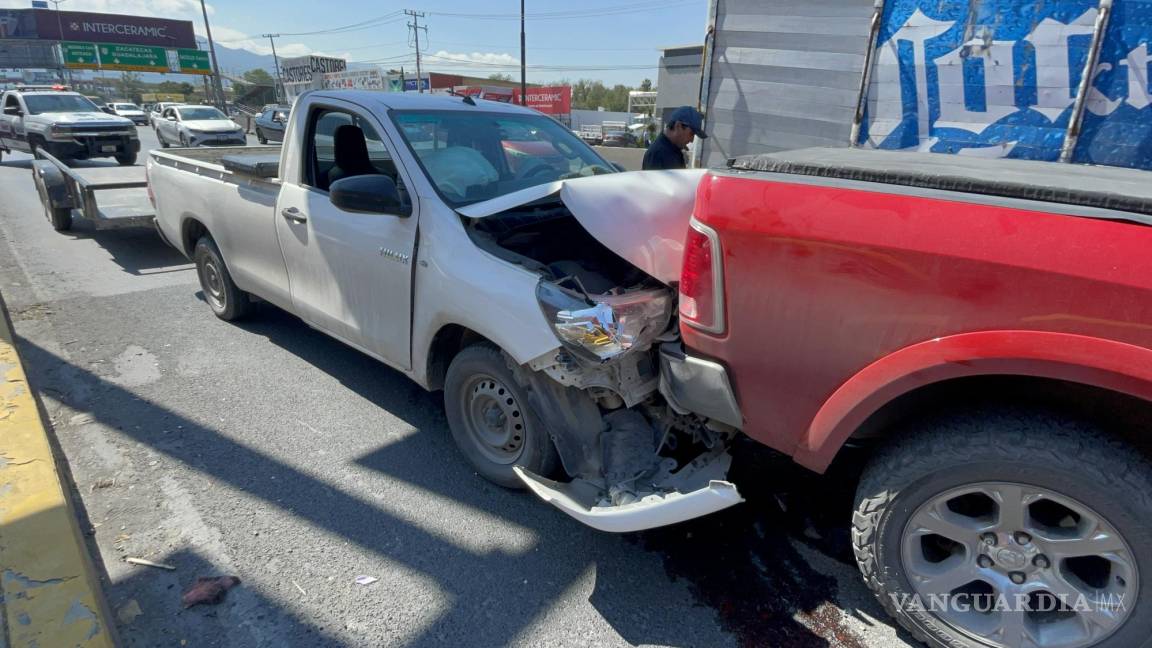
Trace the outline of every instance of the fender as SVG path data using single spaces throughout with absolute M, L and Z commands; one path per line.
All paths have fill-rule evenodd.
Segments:
M 49 208 L 63 208 L 72 209 L 76 206 L 69 190 L 67 180 L 62 171 L 48 160 L 37 159 L 32 162 L 32 170 L 35 184 L 40 194 L 41 201 Z
M 1100 387 L 1152 401 L 1152 350 L 1116 341 L 1074 334 L 1021 330 L 968 333 L 930 340 L 907 347 L 882 358 L 858 372 L 833 393 L 820 409 L 792 454 L 798 463 L 818 472 L 826 469 L 840 448 L 868 417 L 895 398 L 927 385 L 955 378 L 982 375 L 1019 375 L 1058 379 Z

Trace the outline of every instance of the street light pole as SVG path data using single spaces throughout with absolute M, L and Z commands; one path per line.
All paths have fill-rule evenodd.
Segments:
M 271 33 L 261 35 L 270 39 L 276 74 L 276 79 L 275 98 L 277 103 L 281 102 L 281 94 L 283 89 L 283 85 L 280 66 L 278 61 L 278 57 L 276 52 L 274 38 L 279 37 L 281 34 L 272 34 Z
M 520 42 L 521 52 L 521 105 L 526 105 L 526 49 L 525 26 L 525 0 L 521 0 Z
M 216 107 L 224 111 L 226 108 L 224 104 L 224 95 L 222 82 L 212 36 L 205 3 L 205 0 L 200 0 L 203 14 L 211 59 L 212 68 L 214 77 L 214 88 L 216 96 Z

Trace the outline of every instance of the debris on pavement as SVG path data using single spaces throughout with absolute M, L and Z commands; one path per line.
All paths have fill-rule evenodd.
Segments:
M 138 616 L 142 615 L 142 611 L 136 599 L 130 599 L 118 609 L 116 614 L 118 622 L 123 625 L 131 624 Z
M 360 575 L 355 578 L 355 583 L 359 585 L 368 585 L 378 581 L 378 578 L 366 575 Z
M 294 580 L 290 581 L 302 595 L 307 595 L 307 592 Z
M 158 568 L 173 571 L 177 568 L 172 565 L 154 562 L 152 561 L 140 558 L 129 557 L 124 560 L 130 564 Z
M 187 608 L 200 604 L 207 604 L 212 605 L 220 603 L 224 598 L 227 591 L 241 583 L 240 578 L 233 576 L 218 576 L 216 577 L 199 577 L 191 588 L 182 595 L 182 604 Z

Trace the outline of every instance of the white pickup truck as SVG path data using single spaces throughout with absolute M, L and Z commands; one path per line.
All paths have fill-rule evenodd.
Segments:
M 666 368 L 677 359 L 659 346 L 677 340 L 673 283 L 679 278 L 683 244 L 701 171 L 620 172 L 556 121 L 526 108 L 468 98 L 355 91 L 317 91 L 299 98 L 290 114 L 283 147 L 152 150 L 146 167 L 161 235 L 196 263 L 204 295 L 216 315 L 229 321 L 246 315 L 256 297 L 298 315 L 308 324 L 393 367 L 429 390 L 442 390 L 451 434 L 479 474 L 506 487 L 526 487 L 586 524 L 607 531 L 639 530 L 697 517 L 742 501 L 736 487 L 725 480 L 739 411 L 704 419 L 670 403 L 694 380 L 692 367 Z

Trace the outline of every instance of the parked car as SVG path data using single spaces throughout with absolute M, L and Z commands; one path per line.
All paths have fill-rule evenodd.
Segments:
M 291 107 L 286 105 L 271 104 L 263 107 L 256 117 L 254 127 L 257 139 L 260 144 L 266 144 L 270 141 L 279 142 L 283 141 L 285 126 Z
M 1152 478 L 1147 421 L 1152 413 L 1152 236 L 1152 194 L 1148 171 L 1043 162 L 853 149 L 811 149 L 740 159 L 729 169 L 711 172 L 702 181 L 686 242 L 678 296 L 683 349 L 663 346 L 661 377 L 673 376 L 673 407 L 737 426 L 746 435 L 821 473 L 838 461 L 843 475 L 861 474 L 849 529 L 858 567 L 880 602 L 912 635 L 936 648 L 991 646 L 1145 647 L 1152 632 L 1152 541 Z
M 148 114 L 135 104 L 114 102 L 109 104 L 114 114 L 130 119 L 137 125 L 148 125 L 149 121 Z
M 207 304 L 220 319 L 243 318 L 257 296 L 393 367 L 429 390 L 443 390 L 449 426 L 460 450 L 480 475 L 505 487 L 528 487 L 583 522 L 605 530 L 637 530 L 695 517 L 740 502 L 739 492 L 724 479 L 733 429 L 669 409 L 659 393 L 655 340 L 676 333 L 671 317 L 679 264 L 664 257 L 680 246 L 701 171 L 622 174 L 552 118 L 512 104 L 443 96 L 328 90 L 302 95 L 289 116 L 291 136 L 280 149 L 152 151 L 147 170 L 161 236 L 196 263 Z M 500 141 L 515 126 L 543 136 L 568 161 L 563 169 L 526 160 L 513 172 Z M 659 452 L 679 441 L 676 458 Z M 618 209 L 624 204 L 641 206 L 625 215 Z
M 602 145 L 608 147 L 633 147 L 637 144 L 635 138 L 629 133 L 625 131 L 609 131 L 604 133 Z
M 153 129 L 157 129 L 158 121 L 162 118 L 162 114 L 165 109 L 175 106 L 184 105 L 179 102 L 158 102 L 152 106 L 149 112 L 149 123 Z
M 162 119 L 157 122 L 157 136 L 162 148 L 167 148 L 172 145 L 178 145 L 183 147 L 202 146 L 243 146 L 247 144 L 245 130 L 214 107 L 208 106 L 178 105 L 164 109 Z
M 4 92 L 0 99 L 3 112 L 0 116 L 0 151 L 19 151 L 31 153 L 41 149 L 62 160 L 114 157 L 120 165 L 134 165 L 140 146 L 137 131 L 131 120 L 102 112 L 92 101 L 78 93 L 46 87 L 25 87 Z

